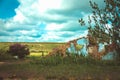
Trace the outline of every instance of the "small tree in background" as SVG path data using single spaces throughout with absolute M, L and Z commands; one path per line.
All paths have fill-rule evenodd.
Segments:
M 90 0 L 90 6 L 91 6 L 93 10 L 91 11 L 93 11 L 92 16 L 88 16 L 88 33 L 91 38 L 91 40 L 89 44 L 107 43 L 108 45 L 112 45 L 112 49 L 113 47 L 117 53 L 117 58 L 120 62 L 120 0 L 104 0 L 105 4 L 105 7 L 101 9 L 97 6 L 99 5 L 94 2 L 91 2 Z M 85 23 L 83 19 L 80 19 L 79 21 L 81 25 L 85 25 Z
M 13 56 L 18 56 L 19 59 L 23 59 L 25 56 L 30 54 L 29 49 L 29 47 L 28 49 L 26 45 L 21 45 L 23 44 L 15 43 L 17 44 L 10 45 L 9 48 L 8 53 L 9 53 Z

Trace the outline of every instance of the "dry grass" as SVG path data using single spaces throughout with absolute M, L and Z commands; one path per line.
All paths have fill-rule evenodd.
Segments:
M 41 57 L 42 55 L 42 53 L 37 53 L 31 52 L 29 56 L 31 57 L 32 56 L 37 57 Z M 44 53 L 44 57 L 45 56 L 49 53 Z
M 104 65 L 98 64 L 93 64 L 89 63 L 88 64 L 89 60 L 87 60 L 88 62 L 85 61 L 85 62 L 81 59 L 77 61 L 79 63 L 74 63 L 73 61 L 75 60 L 70 60 L 75 58 L 69 58 L 63 59 L 58 57 L 51 57 L 47 59 L 43 57 L 43 58 L 36 55 L 38 57 L 32 56 L 31 56 L 23 60 L 5 61 L 0 64 L 0 77 L 3 77 L 4 79 L 13 80 L 19 80 L 17 79 L 24 80 L 29 80 L 27 79 L 36 80 L 120 80 L 119 73 L 120 75 L 120 67 L 116 65 L 117 66 L 111 65 L 107 65 L 109 64 Z M 59 63 L 58 60 L 60 60 L 64 61 Z M 58 63 L 56 66 L 55 63 L 58 62 Z M 46 62 L 47 60 L 47 64 Z M 41 63 L 42 62 L 44 63 Z

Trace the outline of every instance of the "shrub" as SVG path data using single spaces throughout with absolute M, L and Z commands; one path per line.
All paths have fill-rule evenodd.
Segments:
M 9 47 L 8 54 L 9 52 L 12 56 L 16 56 L 20 59 L 23 59 L 25 56 L 30 54 L 29 49 L 29 47 L 28 49 L 26 45 L 21 45 L 23 44 L 15 43 L 17 44 L 10 45 Z
M 3 49 L 0 49 L 0 55 L 2 55 L 6 53 L 7 52 Z

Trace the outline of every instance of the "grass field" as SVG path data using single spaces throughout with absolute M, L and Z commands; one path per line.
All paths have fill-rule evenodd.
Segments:
M 17 42 L 20 43 L 28 46 L 30 50 L 30 53 L 41 53 L 41 51 L 45 51 L 45 55 L 47 51 L 47 54 L 49 52 L 54 48 L 61 45 L 66 44 L 64 43 L 55 43 L 45 42 Z M 6 50 L 8 50 L 10 45 L 16 43 L 18 43 L 16 42 L 0 42 L 0 50 L 8 51 Z
M 102 63 L 99 61 L 91 61 L 86 59 L 82 59 L 82 58 L 77 59 L 73 57 L 69 58 L 68 57 L 64 58 L 60 57 L 49 57 L 49 58 L 30 56 L 32 57 L 27 57 L 26 59 L 22 60 L 8 60 L 1 62 L 0 63 L 0 77 L 5 79 L 6 80 L 120 80 L 120 75 L 119 77 L 120 71 L 120 65 L 116 64 L 112 64 L 112 62 L 107 61 L 107 62 L 103 64 L 103 61 Z
M 7 54 L 3 56 L 0 55 L 0 80 L 38 80 L 120 80 L 120 75 L 119 77 L 120 71 L 120 62 L 112 61 L 105 61 L 93 60 L 92 58 L 80 56 L 74 56 L 63 57 L 65 58 L 58 56 L 40 56 L 42 55 L 41 50 L 45 51 L 49 51 L 53 48 L 60 45 L 65 44 L 63 43 L 21 43 L 23 44 L 27 44 L 30 49 L 31 53 L 31 54 L 24 59 L 16 59 L 11 56 Z M 0 43 L 0 47 L 1 53 L 3 49 L 3 52 L 9 48 L 8 46 L 14 43 Z M 47 55 L 47 52 L 45 52 L 44 55 Z

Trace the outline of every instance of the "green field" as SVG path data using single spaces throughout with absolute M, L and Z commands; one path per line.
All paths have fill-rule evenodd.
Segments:
M 4 78 L 6 80 L 120 80 L 120 75 L 119 77 L 120 71 L 120 63 L 115 63 L 112 61 L 95 61 L 90 59 L 79 57 L 80 58 L 72 57 L 68 57 L 64 58 L 60 57 L 46 57 L 48 58 L 42 57 L 36 57 L 30 56 L 32 57 L 28 57 L 23 60 L 11 60 L 1 61 L 0 64 L 0 77 Z
M 66 44 L 64 43 L 57 43 L 43 42 L 18 42 L 25 45 L 27 45 L 30 50 L 30 54 L 32 55 L 41 55 L 42 53 L 43 51 L 45 55 L 48 53 L 54 48 L 61 45 Z M 8 50 L 10 45 L 13 44 L 18 43 L 16 42 L 0 42 L 0 50 L 7 51 Z M 37 54 L 35 54 L 35 53 L 36 53 Z
M 44 54 L 47 55 L 50 50 L 51 52 L 52 48 L 53 48 L 63 44 L 66 44 L 64 43 L 20 43 L 23 44 L 27 44 L 30 49 L 30 55 L 28 56 L 24 59 L 16 59 L 9 55 L 8 54 L 0 55 L 0 80 L 4 79 L 2 80 L 120 80 L 120 75 L 119 77 L 120 71 L 120 62 L 112 61 L 107 61 L 95 60 L 88 56 L 86 57 L 78 55 L 77 56 L 75 55 L 65 57 L 57 56 L 41 56 L 41 51 L 44 51 Z M 8 43 L 0 43 L 0 52 L 3 53 L 4 53 L 4 51 L 8 50 L 9 46 L 10 45 L 15 43 L 6 42 Z

